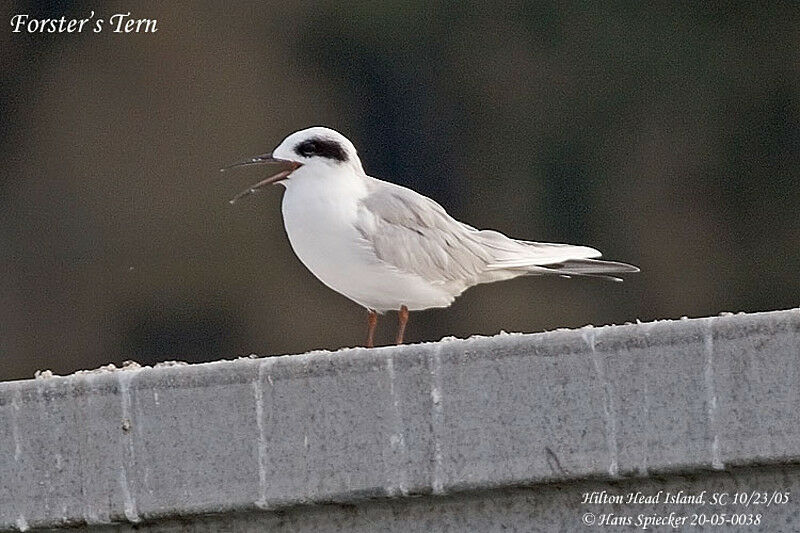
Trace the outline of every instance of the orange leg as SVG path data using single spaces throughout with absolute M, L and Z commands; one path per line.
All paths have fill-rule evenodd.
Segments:
M 376 311 L 370 310 L 368 316 L 368 334 L 366 343 L 366 347 L 370 348 L 374 347 L 374 335 L 378 319 Z
M 406 305 L 402 305 L 399 311 L 398 320 L 398 330 L 396 340 L 396 344 L 403 344 L 404 335 L 409 316 L 409 311 Z

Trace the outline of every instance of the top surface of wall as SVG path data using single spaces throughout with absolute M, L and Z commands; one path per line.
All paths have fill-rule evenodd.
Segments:
M 131 521 L 197 513 L 275 509 L 301 504 L 444 493 L 584 478 L 616 478 L 741 465 L 795 462 L 800 453 L 800 310 L 777 312 L 481 338 L 369 350 L 359 349 L 193 365 L 82 373 L 65 377 L 0 383 L 0 528 Z

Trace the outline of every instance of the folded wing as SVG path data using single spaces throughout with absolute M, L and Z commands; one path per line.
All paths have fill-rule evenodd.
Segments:
M 454 219 L 436 202 L 407 188 L 378 180 L 370 180 L 370 193 L 361 201 L 357 226 L 366 246 L 370 246 L 378 259 L 401 271 L 418 275 L 435 284 L 462 281 L 469 285 L 519 275 L 595 276 L 619 279 L 610 275 L 638 271 L 636 267 L 622 263 L 596 260 L 602 253 L 592 248 L 565 244 L 532 242 L 512 239 L 494 230 L 479 230 Z

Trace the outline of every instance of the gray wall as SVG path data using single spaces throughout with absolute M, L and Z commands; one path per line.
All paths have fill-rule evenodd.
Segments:
M 93 372 L 0 384 L 0 527 L 19 529 L 36 526 L 137 523 L 146 530 L 217 529 L 263 530 L 268 524 L 279 530 L 396 530 L 574 530 L 586 514 L 750 513 L 761 512 L 760 530 L 797 529 L 797 503 L 776 501 L 776 491 L 797 493 L 800 452 L 800 310 L 787 311 L 462 340 L 370 350 L 358 349 L 282 357 Z M 659 490 L 690 492 L 768 492 L 771 506 L 611 505 L 581 504 L 582 493 L 594 491 L 655 493 Z

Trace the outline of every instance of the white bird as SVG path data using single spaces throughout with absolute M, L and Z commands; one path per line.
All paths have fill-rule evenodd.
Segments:
M 399 309 L 398 344 L 402 344 L 409 311 L 447 307 L 466 289 L 475 285 L 529 275 L 592 276 L 620 280 L 612 274 L 638 272 L 638 267 L 622 263 L 598 260 L 602 253 L 590 247 L 516 240 L 494 230 L 480 230 L 455 220 L 435 201 L 410 189 L 371 177 L 366 174 L 353 144 L 340 133 L 326 127 L 313 127 L 290 134 L 270 153 L 248 159 L 225 168 L 272 163 L 280 165 L 278 171 L 233 198 L 231 203 L 271 183 L 281 183 L 286 189 L 282 202 L 283 221 L 292 248 L 304 265 L 325 285 L 368 310 L 367 347 L 373 346 L 378 313 Z

